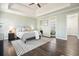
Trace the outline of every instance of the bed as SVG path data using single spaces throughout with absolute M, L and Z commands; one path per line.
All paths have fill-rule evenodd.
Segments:
M 40 32 L 35 30 L 28 26 L 26 27 L 27 26 L 23 26 L 21 27 L 14 27 L 9 30 L 9 32 L 14 33 L 15 34 L 15 38 L 18 38 L 25 42 L 26 42 L 27 39 L 33 39 L 31 38 L 36 39 L 40 39 L 39 35 L 40 37 Z
M 39 35 L 40 37 L 40 35 L 38 31 L 26 31 L 24 32 L 17 32 L 16 35 L 18 37 L 23 41 L 26 43 L 27 39 L 32 39 L 32 38 L 36 39 L 40 39 Z

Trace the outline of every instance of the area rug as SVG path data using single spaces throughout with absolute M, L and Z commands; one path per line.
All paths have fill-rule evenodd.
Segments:
M 52 40 L 55 41 L 53 38 L 45 38 L 45 37 L 41 39 L 37 39 L 29 40 L 27 41 L 26 44 L 21 40 L 18 40 L 12 41 L 12 44 L 14 47 L 17 55 L 20 56 L 36 48 L 43 45 L 48 42 Z

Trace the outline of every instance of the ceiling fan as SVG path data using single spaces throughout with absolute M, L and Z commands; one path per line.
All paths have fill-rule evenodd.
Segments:
M 28 5 L 33 5 L 36 4 L 40 9 L 41 7 L 42 6 L 38 3 L 31 3 Z

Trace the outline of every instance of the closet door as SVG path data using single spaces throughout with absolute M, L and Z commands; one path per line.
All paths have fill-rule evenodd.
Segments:
M 42 21 L 41 26 L 41 30 L 43 30 L 43 36 L 51 37 L 50 36 L 50 27 L 48 23 L 48 20 L 42 20 L 41 23 Z
M 78 14 L 70 14 L 72 15 L 67 15 L 67 35 L 77 35 L 78 33 Z
M 49 19 L 47 20 L 42 20 L 41 28 L 43 31 L 43 35 L 49 37 L 53 36 L 54 35 L 55 37 L 55 23 L 56 19 Z M 51 35 L 51 33 L 52 33 L 52 34 Z

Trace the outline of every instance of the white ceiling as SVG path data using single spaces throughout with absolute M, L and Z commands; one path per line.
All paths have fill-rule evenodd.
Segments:
M 12 3 L 14 4 L 8 3 L 10 4 L 6 3 L 2 3 L 4 4 L 0 4 L 1 5 L 1 9 L 4 11 L 13 13 L 26 16 L 33 17 L 34 17 L 46 14 L 52 12 L 65 8 L 70 6 L 72 4 L 68 3 L 41 3 L 39 4 L 43 7 L 39 8 L 36 4 L 30 5 L 29 4 L 31 3 Z M 72 5 L 74 5 L 73 3 Z
M 31 9 L 38 10 L 36 9 L 40 9 L 39 8 L 36 3 L 32 5 L 28 5 L 32 3 L 22 3 L 22 4 Z M 47 3 L 40 3 L 40 6 L 43 6 L 41 8 L 45 6 Z

